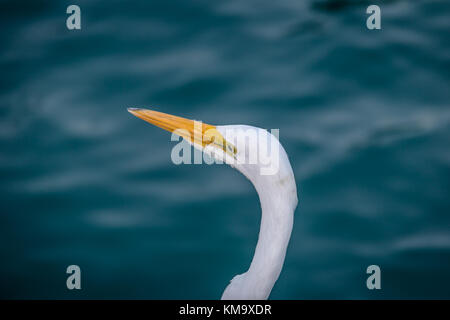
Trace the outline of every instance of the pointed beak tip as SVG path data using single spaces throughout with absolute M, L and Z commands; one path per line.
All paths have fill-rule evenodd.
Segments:
M 129 107 L 128 106 L 127 111 L 131 113 L 135 111 L 139 111 L 140 109 L 139 108 Z

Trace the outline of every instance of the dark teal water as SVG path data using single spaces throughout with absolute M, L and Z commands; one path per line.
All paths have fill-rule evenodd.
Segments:
M 257 195 L 250 182 L 227 166 L 173 165 L 169 158 L 173 143 L 169 134 L 126 113 L 126 106 L 146 107 L 215 124 L 243 124 L 280 129 L 280 139 L 290 157 L 296 177 L 300 201 L 283 272 L 273 290 L 271 299 L 350 298 L 450 298 L 450 89 L 450 1 L 378 1 L 382 10 L 382 31 L 370 31 L 365 28 L 366 7 L 376 1 L 329 0 L 325 1 L 76 1 L 82 12 L 82 30 L 69 32 L 65 25 L 67 3 L 58 1 L 0 1 L 0 193 L 0 298 L 194 298 L 218 299 L 230 279 L 248 268 L 258 236 L 260 215 Z M 66 290 L 66 266 L 78 264 L 82 271 L 82 291 Z M 372 264 L 380 265 L 382 290 L 369 291 L 366 287 L 366 267 Z

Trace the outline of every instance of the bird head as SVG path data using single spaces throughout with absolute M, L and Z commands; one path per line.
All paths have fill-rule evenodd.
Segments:
M 215 159 L 217 163 L 227 163 L 241 172 L 253 183 L 258 191 L 260 184 L 267 191 L 267 185 L 273 185 L 274 192 L 295 193 L 295 206 L 297 202 L 295 180 L 286 152 L 279 142 L 278 138 L 266 130 L 248 125 L 231 125 L 217 126 L 152 110 L 136 108 L 128 108 L 129 112 L 137 117 L 163 129 L 176 134 L 198 149 Z

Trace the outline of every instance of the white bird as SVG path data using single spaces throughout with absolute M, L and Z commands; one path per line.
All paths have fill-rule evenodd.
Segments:
M 282 269 L 293 225 L 294 212 L 298 203 L 296 185 L 293 171 L 285 151 L 276 137 L 266 130 L 250 126 L 238 125 L 215 126 L 151 110 L 134 108 L 127 108 L 130 113 L 150 123 L 182 137 L 196 148 L 208 154 L 218 161 L 222 161 L 234 167 L 248 178 L 254 186 L 259 196 L 262 212 L 260 230 L 257 244 L 250 267 L 246 272 L 235 276 L 223 292 L 222 299 L 243 299 L 252 300 L 268 298 L 274 285 L 278 278 Z M 264 161 L 261 157 L 261 150 L 270 153 Z M 263 173 L 270 165 L 273 170 Z M 258 138 L 252 140 L 250 136 Z M 257 158 L 256 162 L 250 160 Z M 257 134 L 252 135 L 252 131 Z

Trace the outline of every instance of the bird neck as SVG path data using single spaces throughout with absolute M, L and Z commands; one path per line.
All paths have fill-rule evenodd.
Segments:
M 287 248 L 291 234 L 293 223 L 293 215 L 297 202 L 295 183 L 294 177 L 290 175 L 283 183 L 280 179 L 262 182 L 254 179 L 251 179 L 258 193 L 260 200 L 262 212 L 260 230 L 257 244 L 251 264 L 247 272 L 234 277 L 226 289 L 223 294 L 222 299 L 267 299 L 273 287 L 279 276 L 283 266 Z M 294 185 L 286 181 L 288 180 L 294 181 Z M 286 184 L 280 188 L 280 184 Z M 290 199 L 296 199 L 292 202 Z
M 294 209 L 285 205 L 284 196 L 276 193 L 267 194 L 269 192 L 262 190 L 257 190 L 260 198 L 262 212 L 260 230 L 257 244 L 251 264 L 246 274 L 247 284 L 250 290 L 254 291 L 258 299 L 267 299 L 273 287 L 279 276 L 283 266 L 287 248 L 291 234 L 293 223 L 293 213 Z

